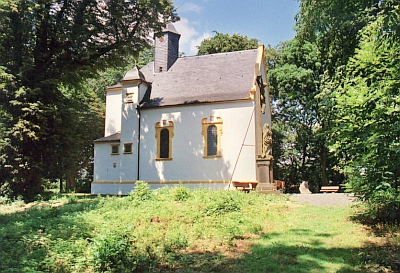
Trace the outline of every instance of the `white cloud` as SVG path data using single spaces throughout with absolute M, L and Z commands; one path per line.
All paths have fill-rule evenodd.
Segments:
M 190 43 L 190 50 L 191 54 L 189 55 L 193 55 L 197 54 L 198 49 L 197 46 L 199 46 L 203 40 L 208 38 L 212 37 L 212 34 L 207 32 L 205 32 L 200 36 L 199 36 L 196 38 L 191 40 Z
M 178 11 L 179 13 L 192 12 L 199 14 L 203 9 L 202 7 L 194 3 L 188 2 L 186 3 L 185 3 L 181 6 L 178 7 Z
M 181 34 L 180 43 L 182 45 L 188 44 L 190 40 L 194 37 L 198 35 L 198 33 L 196 30 L 189 21 L 189 20 L 185 18 L 181 18 L 180 21 L 174 23 L 175 29 L 176 27 L 177 32 Z
M 181 34 L 180 43 L 180 51 L 185 53 L 186 57 L 187 56 L 195 55 L 197 52 L 197 48 L 203 40 L 212 36 L 211 33 L 204 32 L 201 34 L 196 30 L 197 24 L 191 22 L 185 18 L 181 18 L 181 20 L 173 24 L 177 31 Z

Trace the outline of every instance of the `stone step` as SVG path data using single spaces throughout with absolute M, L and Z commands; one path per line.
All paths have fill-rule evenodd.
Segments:
M 278 190 L 271 190 L 273 191 L 269 190 L 258 190 L 256 191 L 260 194 L 264 194 L 281 195 L 282 193 L 282 191 Z
M 277 189 L 275 184 L 273 183 L 259 183 L 256 188 L 256 190 L 261 191 L 276 191 L 276 189 Z
M 278 191 L 275 183 L 259 183 L 256 188 L 257 192 L 264 194 L 271 194 L 280 195 L 281 193 L 281 191 L 279 189 Z

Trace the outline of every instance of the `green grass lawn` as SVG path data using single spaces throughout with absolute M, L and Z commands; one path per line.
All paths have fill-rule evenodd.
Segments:
M 128 197 L 88 197 L 64 196 L 45 202 L 24 205 L 18 203 L 0 206 L 0 272 L 231 272 L 397 272 L 390 269 L 393 262 L 399 259 L 399 227 L 372 229 L 350 219 L 355 215 L 355 207 L 320 207 L 293 203 L 285 196 L 262 195 L 255 193 L 246 194 L 241 192 L 227 191 L 190 190 L 183 187 L 167 188 L 151 192 L 144 183 Z

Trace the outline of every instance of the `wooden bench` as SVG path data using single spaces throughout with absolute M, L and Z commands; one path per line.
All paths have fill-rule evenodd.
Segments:
M 249 192 L 251 190 L 255 190 L 257 186 L 258 182 L 242 182 L 232 181 L 232 186 L 239 190 L 246 191 L 244 192 Z
M 320 190 L 320 192 L 325 193 L 329 193 L 327 192 L 334 193 L 335 193 L 339 191 L 339 186 L 322 186 Z
M 274 180 L 275 186 L 276 184 L 276 189 L 279 190 L 284 190 L 285 188 L 285 182 L 280 180 Z

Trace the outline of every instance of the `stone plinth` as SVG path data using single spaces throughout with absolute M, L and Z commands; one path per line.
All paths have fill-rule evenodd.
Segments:
M 257 158 L 256 162 L 257 168 L 257 181 L 258 179 L 257 191 L 268 193 L 271 192 L 276 191 L 276 186 L 273 181 L 273 175 L 272 168 L 273 158 L 274 157 L 271 156 L 264 158 Z

